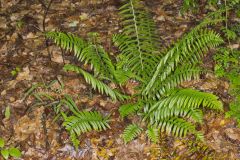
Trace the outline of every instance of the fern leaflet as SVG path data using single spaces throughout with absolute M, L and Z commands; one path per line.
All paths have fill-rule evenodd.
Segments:
M 150 140 L 155 143 L 157 143 L 159 140 L 159 136 L 160 132 L 159 134 L 159 129 L 154 126 L 150 126 L 152 127 L 148 127 L 147 131 L 147 135 Z
M 103 94 L 104 93 L 109 96 L 114 100 L 120 99 L 118 100 L 123 100 L 127 98 L 127 96 L 123 95 L 120 93 L 112 89 L 104 83 L 101 81 L 97 79 L 93 76 L 87 72 L 76 66 L 72 65 L 65 65 L 64 68 L 65 71 L 73 71 L 77 73 L 82 74 L 87 83 L 91 84 L 91 86 L 92 86 L 94 90 L 98 90 L 99 92 Z
M 127 143 L 135 138 L 141 133 L 142 129 L 143 128 L 141 128 L 136 124 L 130 124 L 132 125 L 128 125 L 125 129 L 123 133 L 123 138 L 125 143 Z

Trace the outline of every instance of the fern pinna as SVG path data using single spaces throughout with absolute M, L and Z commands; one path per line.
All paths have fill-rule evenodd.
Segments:
M 67 65 L 63 68 L 67 71 L 74 71 L 81 74 L 90 85 L 96 90 L 109 96 L 114 100 L 124 100 L 128 98 L 131 103 L 125 104 L 118 109 L 122 118 L 123 118 L 139 111 L 143 119 L 148 126 L 147 134 L 154 143 L 158 141 L 160 132 L 165 132 L 170 133 L 176 136 L 184 136 L 189 132 L 195 134 L 200 140 L 204 136 L 195 129 L 194 123 L 202 123 L 203 115 L 201 107 L 222 111 L 222 104 L 214 94 L 199 91 L 192 89 L 181 89 L 179 86 L 182 82 L 198 78 L 202 70 L 198 65 L 204 55 L 209 49 L 220 45 L 223 41 L 219 34 L 212 30 L 206 28 L 206 26 L 220 22 L 224 20 L 218 13 L 211 14 L 181 39 L 177 42 L 168 50 L 160 51 L 157 35 L 154 22 L 141 1 L 137 0 L 125 0 L 125 4 L 118 10 L 122 19 L 123 29 L 122 33 L 113 35 L 113 42 L 119 48 L 120 52 L 116 58 L 116 64 L 113 64 L 110 57 L 100 44 L 95 40 L 86 42 L 86 41 L 71 34 L 60 32 L 47 32 L 47 37 L 53 39 L 58 45 L 67 50 L 74 51 L 75 55 L 79 61 L 92 65 L 93 75 L 74 65 Z M 125 84 L 130 78 L 139 81 L 138 92 L 131 97 L 124 95 L 120 92 L 109 87 L 102 80 L 112 81 L 120 86 Z M 135 138 L 142 130 L 138 124 L 130 124 L 124 131 L 123 138 L 126 143 Z M 69 124 L 73 119 L 69 119 Z M 215 18 L 214 22 L 211 17 Z

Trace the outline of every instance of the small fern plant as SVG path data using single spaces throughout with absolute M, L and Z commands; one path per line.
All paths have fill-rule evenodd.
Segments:
M 103 117 L 99 112 L 95 111 L 80 111 L 70 96 L 66 95 L 64 99 L 61 102 L 62 106 L 63 105 L 69 106 L 68 107 L 71 112 L 72 113 L 68 116 L 65 112 L 62 111 L 61 113 L 64 120 L 63 125 L 69 133 L 70 134 L 70 138 L 72 142 L 76 149 L 78 148 L 80 141 L 79 143 L 78 136 L 79 136 L 84 133 L 89 132 L 93 130 L 98 131 L 106 130 L 106 129 L 110 128 L 109 123 L 108 125 L 109 119 L 108 117 Z
M 175 43 L 171 48 L 160 51 L 158 36 L 154 22 L 141 1 L 137 0 L 125 0 L 123 6 L 119 9 L 119 13 L 122 19 L 123 28 L 122 33 L 113 35 L 113 42 L 118 47 L 120 52 L 116 58 L 114 64 L 109 56 L 97 40 L 96 34 L 88 42 L 70 33 L 56 32 L 49 32 L 45 35 L 58 45 L 66 50 L 73 51 L 78 60 L 91 66 L 93 74 L 89 73 L 80 67 L 73 65 L 65 65 L 64 69 L 67 71 L 74 71 L 82 75 L 89 84 L 96 90 L 109 96 L 114 100 L 121 100 L 124 104 L 118 109 L 122 118 L 138 112 L 148 127 L 147 134 L 153 142 L 158 142 L 160 132 L 166 132 L 181 137 L 191 133 L 195 134 L 198 138 L 203 139 L 203 134 L 195 129 L 195 123 L 202 123 L 203 116 L 202 107 L 219 111 L 223 110 L 222 104 L 215 95 L 188 88 L 181 88 L 179 85 L 183 82 L 198 78 L 202 71 L 198 64 L 204 55 L 209 49 L 220 45 L 223 41 L 219 34 L 207 27 L 208 25 L 215 24 L 224 20 L 220 13 L 215 13 L 211 14 L 206 18 L 200 24 L 194 28 L 180 40 Z M 140 84 L 136 89 L 136 94 L 129 96 L 124 95 L 121 91 L 110 88 L 105 82 L 112 82 L 116 84 L 121 88 L 129 79 L 137 80 Z M 143 131 L 141 124 L 131 124 L 123 131 L 123 138 L 126 143 L 132 140 Z M 129 103 L 124 102 L 127 98 Z M 73 125 L 72 131 L 75 126 Z
M 153 142 L 157 142 L 159 138 L 159 133 L 164 131 L 180 137 L 184 136 L 190 132 L 196 135 L 199 139 L 203 139 L 202 134 L 195 129 L 194 123 L 202 123 L 203 115 L 202 111 L 199 107 L 204 107 L 220 111 L 222 110 L 222 104 L 218 99 L 218 97 L 210 93 L 206 93 L 192 89 L 185 89 L 178 87 L 182 82 L 198 78 L 202 71 L 198 65 L 204 55 L 209 49 L 219 45 L 224 42 L 218 33 L 205 27 L 225 20 L 220 14 L 224 11 L 219 11 L 211 14 L 202 21 L 199 25 L 194 28 L 180 40 L 174 44 L 172 48 L 163 50 L 159 52 L 157 37 L 154 23 L 145 9 L 142 3 L 138 0 L 128 0 L 120 9 L 120 14 L 123 24 L 123 33 L 114 36 L 113 40 L 115 44 L 120 50 L 120 55 L 124 55 L 123 68 L 129 70 L 135 75 L 139 76 L 142 82 L 138 87 L 138 95 L 134 95 L 134 103 L 122 105 L 119 110 L 122 117 L 126 117 L 132 113 L 140 112 L 144 120 L 148 126 L 147 134 Z M 134 137 L 138 132 L 124 132 L 123 137 Z M 131 139 L 125 139 L 126 142 Z M 128 126 L 125 130 L 129 130 Z

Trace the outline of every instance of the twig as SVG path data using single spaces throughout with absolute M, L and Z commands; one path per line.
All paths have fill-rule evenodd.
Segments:
M 43 1 L 42 0 L 38 0 L 38 1 L 45 9 L 46 11 L 47 7 Z
M 46 30 L 46 26 L 45 28 L 46 24 L 46 18 L 51 5 L 53 1 L 54 0 L 50 0 L 50 1 L 48 5 L 45 10 L 43 18 L 42 27 L 43 27 L 43 31 L 45 34 Z M 50 62 L 51 60 L 51 53 L 49 49 L 48 39 L 44 38 L 47 39 L 45 41 L 46 47 L 47 45 L 47 51 L 49 56 Z
M 46 120 L 47 116 L 46 113 L 43 113 L 42 118 L 42 124 L 45 136 L 45 147 L 46 151 L 49 149 L 50 145 L 48 139 L 48 133 L 46 124 Z
M 63 64 L 65 64 L 64 53 L 65 53 L 63 49 L 62 48 L 61 46 L 61 52 L 63 60 Z
M 47 14 L 48 14 L 50 7 L 53 1 L 54 0 L 50 0 L 50 1 L 46 9 L 45 10 L 44 16 L 43 19 L 43 32 L 47 31 L 46 30 L 45 27 Z

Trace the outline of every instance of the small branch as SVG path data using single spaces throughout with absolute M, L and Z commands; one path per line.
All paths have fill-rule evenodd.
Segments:
M 38 0 L 38 1 L 45 9 L 46 11 L 47 7 L 43 1 L 42 0 Z
M 49 4 L 48 5 L 45 10 L 43 18 L 42 27 L 43 27 L 43 31 L 45 34 L 46 30 L 46 18 L 48 14 L 50 7 L 53 1 L 54 0 L 50 0 Z M 49 49 L 48 39 L 46 39 L 45 43 L 47 47 L 47 51 L 49 56 L 50 62 L 51 60 L 51 53 Z
M 45 27 L 47 14 L 48 14 L 50 7 L 53 1 L 54 0 L 50 0 L 50 1 L 46 9 L 45 10 L 43 18 L 43 32 L 47 31 L 46 30 Z

